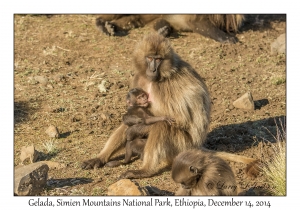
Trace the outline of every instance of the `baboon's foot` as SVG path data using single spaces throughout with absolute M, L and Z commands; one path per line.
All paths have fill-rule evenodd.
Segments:
M 82 169 L 92 169 L 99 168 L 104 166 L 104 163 L 98 158 L 92 158 L 94 159 L 90 159 L 83 162 L 81 166 Z
M 163 19 L 161 19 L 157 20 L 154 24 L 154 28 L 157 32 L 165 37 L 171 36 L 170 35 L 172 31 L 172 30 L 171 26 L 169 22 Z
M 115 34 L 115 26 L 111 23 L 100 18 L 97 18 L 96 21 L 96 25 L 99 30 L 103 33 L 109 36 L 114 36 Z
M 171 28 L 169 26 L 165 26 L 157 30 L 157 32 L 165 37 L 170 36 L 171 32 Z
M 113 36 L 115 36 L 115 27 L 111 22 L 107 21 L 105 23 L 105 28 L 108 34 L 108 35 Z

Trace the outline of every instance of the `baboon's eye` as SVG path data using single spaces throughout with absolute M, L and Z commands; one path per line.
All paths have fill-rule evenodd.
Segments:
M 161 62 L 161 60 L 163 59 L 159 58 L 154 59 L 157 61 L 155 62 Z
M 148 62 L 149 61 L 152 61 L 154 59 L 151 57 L 147 57 Z

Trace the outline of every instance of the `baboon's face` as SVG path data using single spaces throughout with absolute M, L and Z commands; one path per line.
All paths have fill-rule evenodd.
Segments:
M 150 34 L 145 36 L 142 42 L 138 44 L 134 52 L 133 60 L 135 64 L 137 70 L 143 74 L 145 74 L 148 80 L 156 82 L 169 78 L 172 73 L 175 73 L 176 69 L 173 65 L 173 60 L 176 59 L 170 44 L 169 40 L 162 36 L 158 34 Z
M 161 55 L 150 55 L 146 56 L 147 67 L 146 74 L 149 80 L 150 79 L 152 81 L 158 80 L 157 79 L 159 75 L 160 65 L 163 61 L 163 59 Z
M 189 176 L 191 177 L 186 177 L 186 179 L 181 181 L 180 183 L 182 187 L 182 188 L 187 189 L 191 189 L 195 187 L 197 183 L 198 177 L 196 176 Z
M 148 94 L 143 90 L 139 88 L 132 88 L 128 93 L 127 98 L 127 102 L 128 106 L 136 106 L 147 107 L 149 104 L 148 98 Z
M 182 188 L 187 189 L 191 189 L 195 187 L 200 177 L 200 175 L 192 172 L 187 168 L 184 170 L 183 171 L 181 167 L 181 170 L 177 170 L 176 169 L 177 173 L 172 173 L 172 177 L 175 182 L 181 184 Z M 172 172 L 175 172 L 174 168 Z
M 136 97 L 135 104 L 133 104 L 139 106 L 143 107 L 147 107 L 149 103 L 148 102 L 148 97 L 147 93 L 143 92 L 137 96 Z

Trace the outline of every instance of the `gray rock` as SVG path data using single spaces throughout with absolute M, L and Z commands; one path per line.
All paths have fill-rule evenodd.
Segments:
M 51 125 L 50 125 L 45 132 L 50 136 L 48 137 L 55 138 L 59 138 L 59 134 L 58 130 L 55 126 Z
M 16 195 L 25 196 L 31 196 L 38 195 L 43 189 L 46 184 L 48 175 L 48 171 L 49 169 L 48 165 L 43 163 L 37 162 L 38 163 L 33 163 L 26 166 L 19 166 L 15 168 L 14 173 L 14 192 Z
M 36 150 L 35 149 L 34 145 L 32 145 L 27 147 L 23 146 L 21 149 L 21 152 L 20 157 L 21 163 L 22 165 L 24 161 L 28 158 L 29 158 L 31 163 L 37 162 L 35 161 L 37 160 L 39 156 L 39 152 Z
M 254 110 L 255 108 L 253 98 L 251 92 L 247 92 L 235 101 L 233 102 L 233 106 L 237 108 L 249 110 Z
M 282 53 L 286 54 L 286 34 L 284 33 L 285 34 L 281 34 L 271 45 L 271 53 L 272 55 L 279 54 L 284 54 Z

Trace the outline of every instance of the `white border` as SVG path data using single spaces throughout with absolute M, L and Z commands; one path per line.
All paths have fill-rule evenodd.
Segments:
M 298 125 L 299 107 L 299 79 L 298 75 L 299 69 L 298 65 L 299 56 L 297 52 L 299 51 L 299 22 L 300 18 L 298 14 L 296 1 L 291 2 L 259 1 L 255 0 L 247 1 L 224 1 L 219 0 L 207 1 L 190 1 L 184 0 L 184 2 L 174 1 L 159 1 L 155 0 L 149 1 L 109 1 L 105 3 L 101 1 L 64 1 L 60 0 L 42 1 L 2 1 L 0 11 L 1 31 L 0 35 L 1 49 L 1 67 L 0 65 L 1 93 L 2 98 L 1 105 L 1 125 L 0 130 L 2 134 L 1 143 L 2 147 L 1 156 L 1 205 L 3 209 L 8 209 L 18 207 L 25 209 L 29 208 L 28 203 L 29 197 L 13 197 L 13 190 L 13 99 L 13 58 L 14 54 L 13 47 L 13 15 L 16 13 L 22 13 L 26 14 L 31 13 L 77 13 L 81 14 L 86 13 L 92 14 L 101 13 L 225 13 L 287 13 L 287 105 L 287 127 L 288 145 L 287 192 L 287 197 L 234 197 L 235 200 L 270 200 L 273 208 L 283 207 L 294 209 L 292 206 L 298 206 L 298 191 L 299 183 L 297 177 L 299 174 L 299 169 L 298 158 L 294 155 L 299 154 L 296 143 L 299 142 Z M 101 197 L 90 197 L 95 200 L 102 199 Z M 130 207 L 130 209 L 145 208 L 147 207 Z M 219 196 L 218 200 L 229 200 L 229 198 L 220 198 Z M 64 207 L 64 209 L 73 209 L 77 207 Z M 80 197 L 71 197 L 78 200 L 83 199 Z M 239 207 L 239 209 L 249 209 L 249 207 Z M 55 200 L 60 197 L 51 197 L 50 199 Z M 92 208 L 107 209 L 104 207 L 94 207 Z M 201 198 L 200 199 L 207 200 L 207 197 Z M 228 209 L 234 207 L 221 207 Z M 123 199 L 120 197 L 114 197 L 117 199 Z

